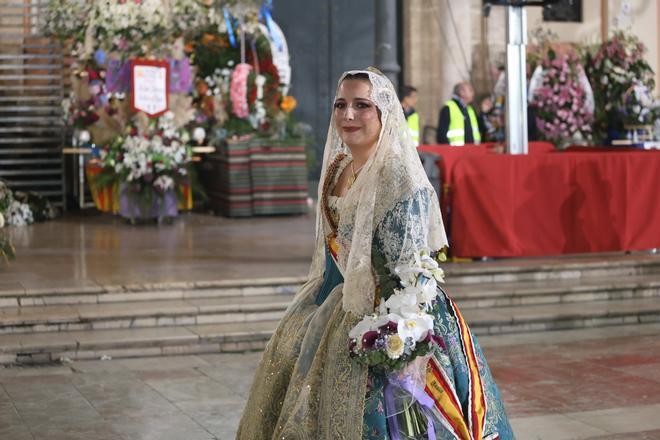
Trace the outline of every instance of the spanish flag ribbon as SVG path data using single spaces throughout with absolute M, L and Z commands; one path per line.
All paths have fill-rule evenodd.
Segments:
M 425 392 L 434 400 L 436 409 L 440 412 L 446 422 L 444 425 L 453 434 L 456 439 L 463 440 L 471 440 L 470 432 L 465 420 L 460 403 L 453 386 L 447 377 L 445 371 L 438 364 L 436 360 L 432 356 L 427 365 L 427 375 Z
M 448 311 L 456 320 L 459 330 L 461 347 L 468 369 L 468 401 L 467 414 L 464 413 L 455 389 L 453 385 L 442 368 L 433 357 L 429 362 L 427 368 L 427 376 L 426 391 L 434 399 L 436 407 L 444 417 L 447 423 L 446 427 L 451 430 L 455 437 L 460 440 L 484 440 L 485 417 L 487 408 L 482 378 L 479 372 L 475 348 L 471 333 L 457 306 L 452 299 L 445 295 L 447 299 Z

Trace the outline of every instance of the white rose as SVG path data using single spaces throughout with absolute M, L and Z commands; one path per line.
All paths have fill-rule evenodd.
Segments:
M 403 354 L 405 346 L 404 342 L 401 337 L 397 334 L 391 334 L 386 339 L 386 350 L 387 354 L 390 359 L 397 359 Z
M 2 213 L 0 213 L 0 228 L 4 227 L 5 223 L 5 221 L 4 217 Z
M 433 318 L 426 313 L 420 312 L 420 313 L 406 317 L 398 322 L 397 332 L 400 336 L 404 340 L 410 337 L 413 342 L 417 342 L 425 336 L 429 330 L 433 330 Z

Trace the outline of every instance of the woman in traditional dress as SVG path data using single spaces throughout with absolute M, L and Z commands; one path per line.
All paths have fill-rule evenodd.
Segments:
M 399 361 L 400 372 L 417 372 L 417 387 L 396 386 L 395 372 L 355 354 L 363 347 L 359 329 L 377 320 L 378 313 L 387 313 L 386 301 L 402 286 L 400 267 L 419 257 L 421 249 L 441 250 L 447 243 L 436 194 L 427 178 L 409 134 L 401 106 L 391 82 L 376 69 L 349 71 L 340 77 L 324 153 L 317 211 L 316 244 L 308 282 L 300 289 L 265 349 L 236 437 L 242 440 L 275 439 L 384 439 L 412 438 L 477 440 L 513 438 L 500 396 L 482 353 L 451 298 L 434 283 L 432 307 L 425 308 L 432 318 L 428 334 L 429 352 L 412 360 L 415 341 L 408 337 L 399 348 L 380 339 L 382 348 L 387 344 L 388 356 L 374 357 L 391 363 Z M 415 330 L 415 321 L 411 318 L 408 330 Z

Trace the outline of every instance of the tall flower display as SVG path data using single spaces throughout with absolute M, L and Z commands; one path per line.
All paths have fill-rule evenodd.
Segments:
M 199 35 L 189 42 L 190 57 L 197 69 L 197 81 L 194 93 L 194 104 L 196 115 L 193 125 L 204 128 L 207 134 L 206 143 L 213 144 L 225 138 L 244 138 L 255 136 L 274 138 L 284 138 L 291 135 L 290 127 L 282 127 L 281 122 L 285 120 L 280 104 L 284 98 L 288 104 L 293 101 L 293 97 L 285 94 L 286 86 L 281 83 L 278 69 L 275 65 L 266 27 L 256 22 L 245 23 L 243 36 L 245 40 L 243 54 L 238 43 L 228 29 L 220 31 L 216 28 L 206 28 Z M 287 110 L 293 109 L 290 105 Z
M 89 163 L 90 175 L 99 177 L 89 181 L 94 195 L 97 184 L 112 196 L 115 182 L 121 184 L 121 193 L 168 196 L 171 191 L 181 189 L 178 183 L 186 175 L 192 145 L 222 147 L 226 138 L 244 140 L 255 136 L 275 138 L 284 134 L 273 129 L 281 97 L 289 87 L 289 75 L 281 81 L 278 72 L 290 70 L 286 47 L 282 34 L 274 32 L 271 18 L 268 27 L 260 22 L 269 22 L 263 8 L 260 16 L 257 2 L 250 0 L 49 0 L 46 34 L 59 38 L 77 59 L 72 68 L 72 95 L 63 104 L 67 125 L 73 129 L 72 144 L 92 148 L 92 152 L 100 152 L 101 158 Z M 133 62 L 142 58 L 164 61 L 169 65 L 167 95 L 171 115 L 153 122 L 146 128 L 147 116 L 132 105 L 135 83 L 131 79 Z M 105 211 L 108 204 L 98 202 L 96 206 Z M 190 192 L 186 192 L 187 206 L 191 207 Z M 117 200 L 104 194 L 103 200 Z M 118 211 L 115 202 L 111 211 Z
M 621 131 L 624 124 L 652 124 L 658 113 L 657 103 L 651 98 L 650 93 L 655 87 L 653 70 L 644 58 L 646 49 L 642 42 L 633 35 L 618 31 L 613 34 L 609 39 L 601 44 L 592 46 L 585 53 L 585 61 L 586 71 L 594 90 L 596 106 L 595 117 L 595 136 L 599 141 L 607 138 L 607 129 Z
M 531 105 L 535 107 L 536 113 L 536 124 L 539 131 L 544 138 L 558 145 L 564 144 L 577 138 L 586 139 L 591 138 L 593 117 L 593 102 L 591 98 L 591 90 L 578 56 L 572 49 L 566 49 L 559 51 L 549 47 L 539 62 L 534 77 L 540 78 L 539 85 L 532 90 Z

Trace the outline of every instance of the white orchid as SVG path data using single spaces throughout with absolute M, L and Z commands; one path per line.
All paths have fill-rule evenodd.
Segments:
M 404 318 L 398 322 L 397 331 L 400 337 L 404 340 L 410 337 L 414 343 L 421 341 L 424 337 L 425 338 L 429 331 L 433 331 L 433 317 L 426 313 L 421 312 Z
M 396 289 L 390 297 L 385 302 L 385 306 L 393 313 L 401 315 L 419 312 L 418 300 L 418 296 L 420 292 L 420 289 L 414 286 L 408 286 L 402 290 Z
M 355 325 L 349 333 L 349 338 L 361 339 L 364 334 L 369 331 L 376 331 L 380 327 L 390 322 L 397 323 L 403 319 L 403 317 L 394 313 L 382 314 L 377 314 L 376 313 L 369 315 L 365 315 L 363 319 Z
M 437 295 L 437 283 L 435 278 L 420 277 L 416 286 L 418 291 L 417 299 L 420 304 L 425 304 L 427 308 L 430 303 L 436 299 Z
M 444 282 L 444 272 L 439 266 L 437 261 L 431 257 L 430 249 L 424 248 L 414 254 L 414 263 L 407 265 L 402 265 L 398 266 L 394 269 L 395 273 L 401 280 L 402 285 L 405 286 L 415 285 L 418 281 L 420 275 L 429 278 L 433 278 L 438 282 Z

